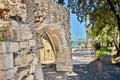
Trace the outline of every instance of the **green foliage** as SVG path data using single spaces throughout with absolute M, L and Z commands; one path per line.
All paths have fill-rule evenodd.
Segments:
M 114 49 L 113 47 L 106 47 L 104 48 L 107 52 L 111 53 Z
M 2 33 L 0 31 L 0 41 L 4 41 L 4 38 Z
M 78 44 L 79 46 L 83 43 L 79 41 Z
M 96 57 L 99 58 L 103 56 L 107 55 L 112 52 L 114 48 L 112 47 L 104 47 L 100 48 L 100 49 L 96 51 Z
M 84 44 L 86 49 L 87 47 L 88 49 L 88 42 L 85 42 Z
M 107 55 L 108 52 L 104 50 L 97 50 L 96 53 L 96 57 L 99 58 L 103 56 Z
M 65 0 L 53 0 L 59 4 L 63 5 L 64 3 L 65 5 L 64 1 Z
M 97 22 L 97 21 L 99 22 L 98 27 L 99 25 L 100 24 L 105 25 L 103 24 L 109 23 L 108 19 L 109 20 L 111 21 L 111 20 L 115 22 L 115 18 L 114 20 L 110 19 L 112 20 L 109 19 L 114 15 L 119 14 L 120 14 L 120 8 L 119 1 L 115 0 L 68 0 L 68 8 L 70 8 L 73 13 L 77 15 L 77 19 L 81 22 L 86 20 L 88 14 L 89 15 L 90 13 L 90 18 L 91 18 L 90 20 L 93 25 L 93 21 L 92 19 Z M 110 8 L 113 6 L 113 9 Z M 102 19 L 101 21 L 99 20 Z M 105 26 L 100 26 L 103 27 Z M 91 15 L 92 13 L 92 17 Z M 95 22 L 94 24 L 96 24 Z M 116 12 L 113 12 L 114 11 Z M 112 16 L 111 15 L 112 13 Z
M 101 46 L 99 42 L 98 42 L 94 44 L 94 46 L 96 50 L 100 50 L 101 48 Z
M 73 44 L 73 40 L 70 41 L 71 45 Z

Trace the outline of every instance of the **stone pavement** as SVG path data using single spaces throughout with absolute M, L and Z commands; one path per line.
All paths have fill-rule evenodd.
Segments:
M 76 72 L 78 74 L 79 80 L 120 80 L 120 75 L 119 77 L 120 73 L 120 67 L 114 66 L 116 65 L 108 64 L 110 65 L 106 64 L 108 65 L 103 64 L 103 70 L 101 74 L 97 74 L 96 64 L 91 64 L 85 65 L 87 64 L 83 65 L 79 64 L 81 65 L 74 65 L 74 72 Z
M 46 80 L 79 80 L 78 77 L 78 75 L 76 73 L 72 72 L 65 72 L 61 71 L 63 72 L 57 71 L 55 69 L 55 65 L 53 64 L 48 66 L 43 66 L 44 78 Z
M 55 69 L 55 65 L 50 65 L 46 67 L 44 67 L 44 74 L 45 80 L 120 80 L 120 66 L 117 66 L 111 63 L 109 58 L 107 55 L 102 62 L 103 62 L 103 70 L 101 74 L 97 74 L 96 62 L 95 61 L 89 64 L 74 64 L 73 67 L 73 73 L 63 72 L 56 72 Z M 77 74 L 79 75 L 76 75 Z
M 61 72 L 57 72 L 56 73 L 55 68 L 51 67 L 52 68 L 48 67 L 50 68 L 46 68 L 42 69 L 44 70 L 44 76 L 45 80 L 120 80 L 120 67 L 110 64 L 109 65 L 103 64 L 103 72 L 101 74 L 97 74 L 96 64 L 78 64 L 80 65 L 76 64 L 78 65 L 74 65 L 73 71 L 75 72 L 73 73 Z M 74 74 L 76 73 L 79 75 Z

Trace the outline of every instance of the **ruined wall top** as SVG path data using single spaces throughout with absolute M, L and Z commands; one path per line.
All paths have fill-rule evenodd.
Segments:
M 34 13 L 35 17 L 35 26 L 34 26 L 37 32 L 38 31 L 39 33 L 39 30 L 46 28 L 48 29 L 50 34 L 56 34 L 56 30 L 57 32 L 63 32 L 64 36 L 65 34 L 65 39 L 62 38 L 60 39 L 67 42 L 63 42 L 69 44 L 68 42 L 70 42 L 67 40 L 70 40 L 70 25 L 69 21 L 70 21 L 69 15 L 69 11 L 65 8 L 59 4 L 56 3 L 52 0 L 35 0 L 35 9 Z M 59 30 L 57 31 L 56 29 L 57 29 Z M 56 35 L 59 36 L 59 34 Z
M 52 24 L 52 26 L 61 25 L 56 27 L 65 26 L 65 27 L 69 26 L 69 11 L 60 5 L 56 3 L 52 0 L 36 0 L 35 3 L 35 12 L 34 12 L 36 20 L 35 18 L 35 22 L 40 24 L 41 26 L 42 24 L 42 27 L 48 26 L 49 28 Z M 40 26 L 35 26 L 38 27 Z

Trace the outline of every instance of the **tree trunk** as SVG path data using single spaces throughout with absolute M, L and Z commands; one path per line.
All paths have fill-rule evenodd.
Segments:
M 97 73 L 100 74 L 102 73 L 102 66 L 101 57 L 97 59 Z
M 118 29 L 119 33 L 119 41 L 118 46 L 115 42 L 115 46 L 117 50 L 117 52 L 116 56 L 120 56 L 120 16 L 116 10 L 114 6 L 114 5 L 111 0 L 107 0 L 108 5 L 110 6 L 110 10 L 112 11 L 116 18 L 117 22 Z M 116 5 L 117 5 L 117 4 L 116 3 Z

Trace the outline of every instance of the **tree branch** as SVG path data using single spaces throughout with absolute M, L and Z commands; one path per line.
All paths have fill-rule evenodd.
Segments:
M 115 8 L 111 0 L 107 0 L 108 5 L 109 5 L 111 10 L 114 14 L 116 16 L 118 27 L 119 32 L 120 30 L 120 17 L 116 10 L 115 9 Z
M 114 6 L 111 0 L 107 0 L 108 5 L 109 5 L 112 12 L 116 15 L 116 12 L 118 11 L 116 11 Z
M 117 50 L 119 50 L 118 46 L 116 41 L 114 39 L 114 44 Z

